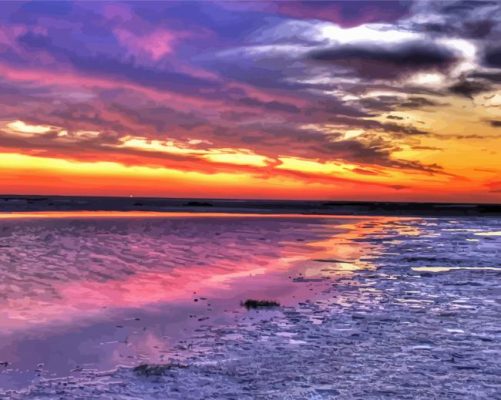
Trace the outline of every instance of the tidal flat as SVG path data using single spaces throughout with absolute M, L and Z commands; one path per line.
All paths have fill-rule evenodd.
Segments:
M 26 214 L 3 214 L 0 218 L 0 399 L 418 399 L 501 399 L 501 219 L 494 217 L 422 217 L 263 215 L 108 213 L 74 211 L 63 214 L 45 213 L 34 218 Z M 273 307 L 243 307 L 248 300 L 276 302 Z

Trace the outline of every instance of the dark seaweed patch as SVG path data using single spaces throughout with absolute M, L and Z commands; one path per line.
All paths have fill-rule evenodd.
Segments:
M 248 309 L 266 308 L 270 308 L 279 307 L 280 305 L 278 302 L 270 300 L 263 300 L 247 299 L 246 301 L 241 304 Z
M 139 376 L 149 377 L 152 376 L 160 376 L 165 374 L 166 372 L 176 368 L 187 368 L 186 366 L 178 364 L 141 364 L 133 368 L 133 372 Z

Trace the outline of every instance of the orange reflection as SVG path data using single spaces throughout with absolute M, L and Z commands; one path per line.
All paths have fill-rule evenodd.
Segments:
M 66 323 L 70 322 L 85 323 L 85 319 L 91 319 L 105 314 L 107 309 L 122 308 L 138 308 L 155 303 L 163 303 L 190 299 L 193 292 L 203 292 L 207 296 L 215 295 L 219 296 L 226 290 L 233 281 L 255 275 L 261 275 L 288 269 L 289 265 L 286 260 L 262 257 L 256 263 L 242 262 L 232 264 L 231 271 L 219 265 L 206 265 L 202 268 L 195 266 L 184 266 L 180 268 L 175 268 L 165 272 L 159 271 L 135 274 L 125 279 L 105 282 L 87 281 L 80 280 L 62 284 L 55 284 L 54 289 L 57 294 L 57 299 L 46 301 L 27 297 L 8 300 L 4 307 L 4 315 L 2 319 L 2 327 L 3 331 L 22 329 L 30 326 Z
M 378 253 L 378 245 L 373 243 L 360 241 L 359 240 L 366 236 L 376 236 L 386 234 L 389 226 L 400 234 L 411 235 L 417 235 L 421 232 L 418 227 L 396 224 L 398 222 L 415 220 L 417 218 L 409 217 L 364 217 L 357 220 L 350 218 L 350 222 L 338 225 L 331 225 L 331 230 L 337 230 L 342 229 L 342 234 L 333 235 L 323 240 L 311 242 L 311 246 L 318 249 L 316 252 L 312 253 L 312 257 L 316 263 L 306 269 L 305 276 L 326 276 L 330 277 L 349 276 L 354 272 L 360 270 L 377 268 L 371 262 L 362 259 L 369 254 Z

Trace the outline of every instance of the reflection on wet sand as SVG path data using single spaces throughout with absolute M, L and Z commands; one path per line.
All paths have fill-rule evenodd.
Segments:
M 467 398 L 472 391 L 490 399 L 495 391 L 499 356 L 497 351 L 498 319 L 499 236 L 476 233 L 499 232 L 501 222 L 495 219 L 467 218 L 359 218 L 310 216 L 207 218 L 183 218 L 57 218 L 4 220 L 0 222 L 0 251 L 2 306 L 0 340 L 0 387 L 22 388 L 34 382 L 30 390 L 12 398 L 43 398 L 57 392 L 71 398 L 93 398 L 96 393 L 114 398 L 156 398 L 160 392 L 166 398 L 261 398 L 272 392 L 272 399 L 297 398 L 297 390 L 308 387 L 313 395 L 331 393 L 346 398 L 412 397 Z M 186 366 L 153 380 L 134 374 L 132 367 L 144 362 L 168 364 L 173 360 Z M 246 311 L 239 303 L 246 299 L 274 300 L 283 305 L 270 311 Z M 450 385 L 443 388 L 442 376 L 447 376 Z
M 7 307 L 2 319 L 4 331 L 31 325 L 68 322 L 74 319 L 82 320 L 103 313 L 103 309 L 142 307 L 149 304 L 189 299 L 202 290 L 210 296 L 229 288 L 237 279 L 302 268 L 307 276 L 324 275 L 326 271 L 334 271 L 339 274 L 370 267 L 369 263 L 357 260 L 364 254 L 366 245 L 362 243 L 355 246 L 353 241 L 366 235 L 374 233 L 392 218 L 374 218 L 382 223 L 358 229 L 359 222 L 345 222 L 346 218 L 334 224 L 317 217 L 311 225 L 303 227 L 291 235 L 302 236 L 300 244 L 287 236 L 287 231 L 282 231 L 278 240 L 260 238 L 252 243 L 252 252 L 247 257 L 235 259 L 235 255 L 240 255 L 237 248 L 225 258 L 224 251 L 216 257 L 216 262 L 205 260 L 203 256 L 212 253 L 211 248 L 223 248 L 226 240 L 222 237 L 216 242 L 197 243 L 198 235 L 214 235 L 207 223 L 201 225 L 205 231 L 195 232 L 183 241 L 170 235 L 165 241 L 162 236 L 145 238 L 143 249 L 138 237 L 130 239 L 121 233 L 111 240 L 115 247 L 124 247 L 122 253 L 103 248 L 98 237 L 92 239 L 93 225 L 71 227 L 71 219 L 63 228 L 69 229 L 48 241 L 43 238 L 30 246 L 35 254 L 34 248 L 43 246 L 42 253 L 53 256 L 53 261 L 63 256 L 65 249 L 74 254 L 91 249 L 94 254 L 87 251 L 85 263 L 72 263 L 71 257 L 59 261 L 60 265 L 53 271 L 62 274 L 44 276 L 46 266 L 37 264 L 37 260 L 20 248 L 24 239 L 17 236 L 18 244 L 7 244 L 11 257 L 21 264 L 24 279 L 33 278 L 33 286 L 38 283 L 51 289 L 46 291 L 30 286 L 27 296 L 15 296 L 16 287 L 8 284 L 9 274 L 5 280 L 8 295 L 10 286 L 13 296 L 7 298 Z M 38 228 L 46 234 L 52 234 L 49 228 L 27 226 L 25 232 L 30 239 Z M 66 217 L 74 216 L 86 218 L 95 216 L 96 212 L 62 213 Z M 154 256 L 162 263 L 143 269 L 137 268 Z M 150 250 L 158 244 L 162 249 L 161 253 L 152 254 Z M 171 215 L 164 221 L 165 229 L 170 230 Z M 131 268 L 117 277 L 112 276 L 125 267 Z M 127 265 L 119 266 L 112 263 L 126 259 Z M 64 279 L 68 269 L 73 269 L 70 279 Z M 310 263 L 303 265 L 311 260 L 323 260 L 323 264 Z M 261 216 L 251 224 L 259 228 Z M 106 234 L 112 234 L 116 227 L 112 225 Z M 288 216 L 287 221 L 294 221 L 296 216 Z M 161 220 L 156 220 L 157 227 L 162 225 Z M 128 234 L 134 236 L 133 228 Z M 249 244 L 241 246 L 244 251 Z M 91 279 L 86 279 L 91 270 Z M 172 218 L 183 218 L 184 214 Z M 321 240 L 310 240 L 320 236 Z M 198 218 L 208 217 L 205 213 Z M 120 213 L 110 213 L 116 217 Z M 263 230 L 262 235 L 270 234 Z M 291 230 L 298 227 L 288 226 Z M 60 213 L 54 218 L 61 218 Z
M 202 324 L 227 322 L 240 311 L 239 303 L 246 298 L 273 298 L 286 305 L 318 296 L 329 283 L 320 280 L 346 277 L 358 270 L 371 267 L 370 263 L 359 260 L 368 244 L 353 242 L 368 232 L 373 233 L 392 218 L 372 217 L 373 224 L 360 230 L 361 218 L 281 215 L 239 215 L 139 213 L 62 212 L 39 213 L 32 220 L 25 214 L 1 215 L 0 236 L 3 298 L 2 302 L 0 359 L 7 359 L 14 367 L 33 371 L 33 365 L 43 363 L 49 376 L 65 374 L 83 364 L 88 368 L 112 368 L 120 363 L 133 364 L 140 360 L 157 360 L 167 356 L 171 340 L 179 340 Z M 26 351 L 34 344 L 48 351 Z M 54 355 L 55 347 L 59 356 Z

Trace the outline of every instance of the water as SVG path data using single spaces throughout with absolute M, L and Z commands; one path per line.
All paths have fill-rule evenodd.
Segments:
M 229 398 L 237 392 L 239 398 L 283 398 L 285 392 L 292 398 L 313 396 L 346 398 L 358 390 L 363 397 L 413 398 L 439 395 L 438 386 L 427 392 L 416 379 L 436 380 L 435 374 L 447 372 L 457 385 L 440 395 L 460 397 L 473 387 L 479 394 L 499 393 L 500 351 L 500 290 L 501 220 L 491 218 L 416 218 L 225 215 L 102 214 L 73 212 L 62 214 L 42 214 L 33 219 L 20 214 L 9 214 L 0 219 L 0 363 L 0 385 L 10 397 L 33 398 L 44 395 L 55 396 L 63 386 L 65 399 L 86 396 L 109 398 L 154 398 L 160 392 L 172 398 Z M 187 367 L 154 379 L 136 376 L 131 368 L 141 363 L 169 363 L 173 359 Z M 239 304 L 247 298 L 278 300 L 284 307 L 270 312 L 245 311 Z M 380 376 L 382 364 L 391 375 Z M 210 384 L 208 389 L 201 389 L 203 381 Z

